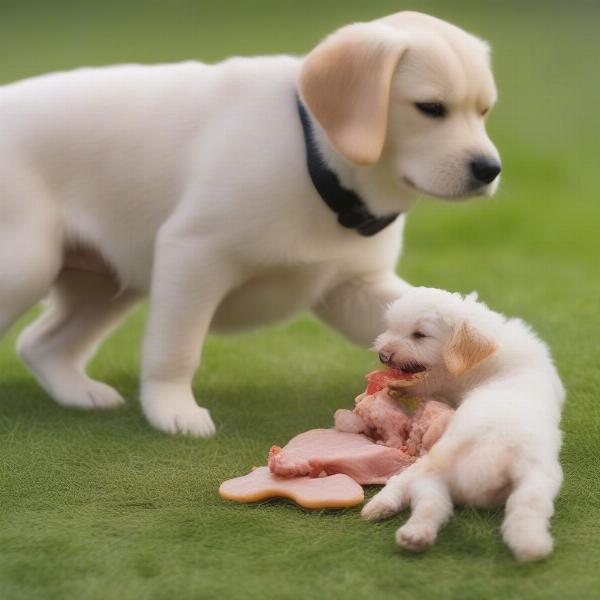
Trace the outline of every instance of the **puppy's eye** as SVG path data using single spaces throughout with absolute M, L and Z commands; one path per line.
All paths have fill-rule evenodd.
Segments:
M 415 106 L 420 112 L 429 117 L 434 118 L 444 118 L 447 114 L 447 110 L 446 106 L 442 103 L 436 102 L 416 102 Z
M 487 115 L 489 111 L 489 108 L 486 108 L 481 111 L 481 115 L 482 117 Z
M 428 336 L 420 331 L 416 331 L 411 334 L 412 339 L 419 340 L 427 337 Z

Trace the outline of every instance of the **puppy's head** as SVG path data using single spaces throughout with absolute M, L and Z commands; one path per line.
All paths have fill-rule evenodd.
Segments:
M 387 330 L 377 338 L 374 346 L 382 362 L 392 368 L 410 373 L 427 372 L 426 380 L 430 392 L 441 391 L 449 379 L 455 380 L 462 377 L 497 351 L 497 346 L 490 332 L 493 328 L 494 314 L 485 305 L 478 303 L 473 295 L 464 298 L 458 294 L 430 288 L 413 288 L 390 306 L 387 315 Z
M 415 191 L 447 199 L 458 199 L 480 194 L 492 195 L 497 188 L 500 163 L 498 152 L 486 133 L 485 119 L 496 101 L 496 88 L 490 67 L 489 48 L 486 43 L 448 23 L 420 13 L 402 12 L 371 23 L 360 23 L 341 28 L 316 47 L 306 58 L 299 79 L 300 94 L 336 151 L 350 162 L 363 167 L 383 166 L 388 170 L 395 185 L 406 193 Z

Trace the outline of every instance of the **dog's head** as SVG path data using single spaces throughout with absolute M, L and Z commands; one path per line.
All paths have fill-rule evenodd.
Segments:
M 306 58 L 300 74 L 299 85 L 301 96 L 336 151 L 353 164 L 365 167 L 384 164 L 390 171 L 395 185 L 407 192 L 421 192 L 448 200 L 495 193 L 501 168 L 498 152 L 486 133 L 485 120 L 496 100 L 496 88 L 490 67 L 489 48 L 486 43 L 454 26 L 433 17 L 413 12 L 403 12 L 369 23 L 358 23 L 341 28 L 323 41 Z
M 448 381 L 462 377 L 494 354 L 498 348 L 491 331 L 496 327 L 499 316 L 477 301 L 474 295 L 463 297 L 459 294 L 436 289 L 420 287 L 412 289 L 390 306 L 387 315 L 387 330 L 377 338 L 374 347 L 383 363 L 392 368 L 410 373 L 427 372 L 426 382 L 430 392 L 441 391 Z

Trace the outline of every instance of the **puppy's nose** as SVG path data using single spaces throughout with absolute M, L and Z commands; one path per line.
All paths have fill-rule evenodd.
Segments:
M 471 161 L 470 166 L 471 172 L 476 181 L 480 183 L 487 184 L 492 183 L 501 172 L 501 165 L 496 159 L 484 157 L 478 157 Z
M 382 351 L 380 352 L 379 353 L 379 360 L 384 364 L 388 364 L 391 360 L 393 356 L 393 353 Z

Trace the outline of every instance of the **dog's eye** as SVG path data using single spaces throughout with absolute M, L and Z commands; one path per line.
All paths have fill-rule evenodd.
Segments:
M 426 334 L 425 334 L 420 331 L 416 331 L 412 333 L 411 337 L 416 340 L 422 339 L 427 337 Z
M 420 112 L 429 117 L 434 118 L 442 118 L 446 116 L 447 110 L 446 106 L 442 103 L 436 102 L 418 102 L 414 105 Z
M 489 110 L 489 108 L 486 108 L 481 111 L 481 116 L 486 116 L 488 114 Z

